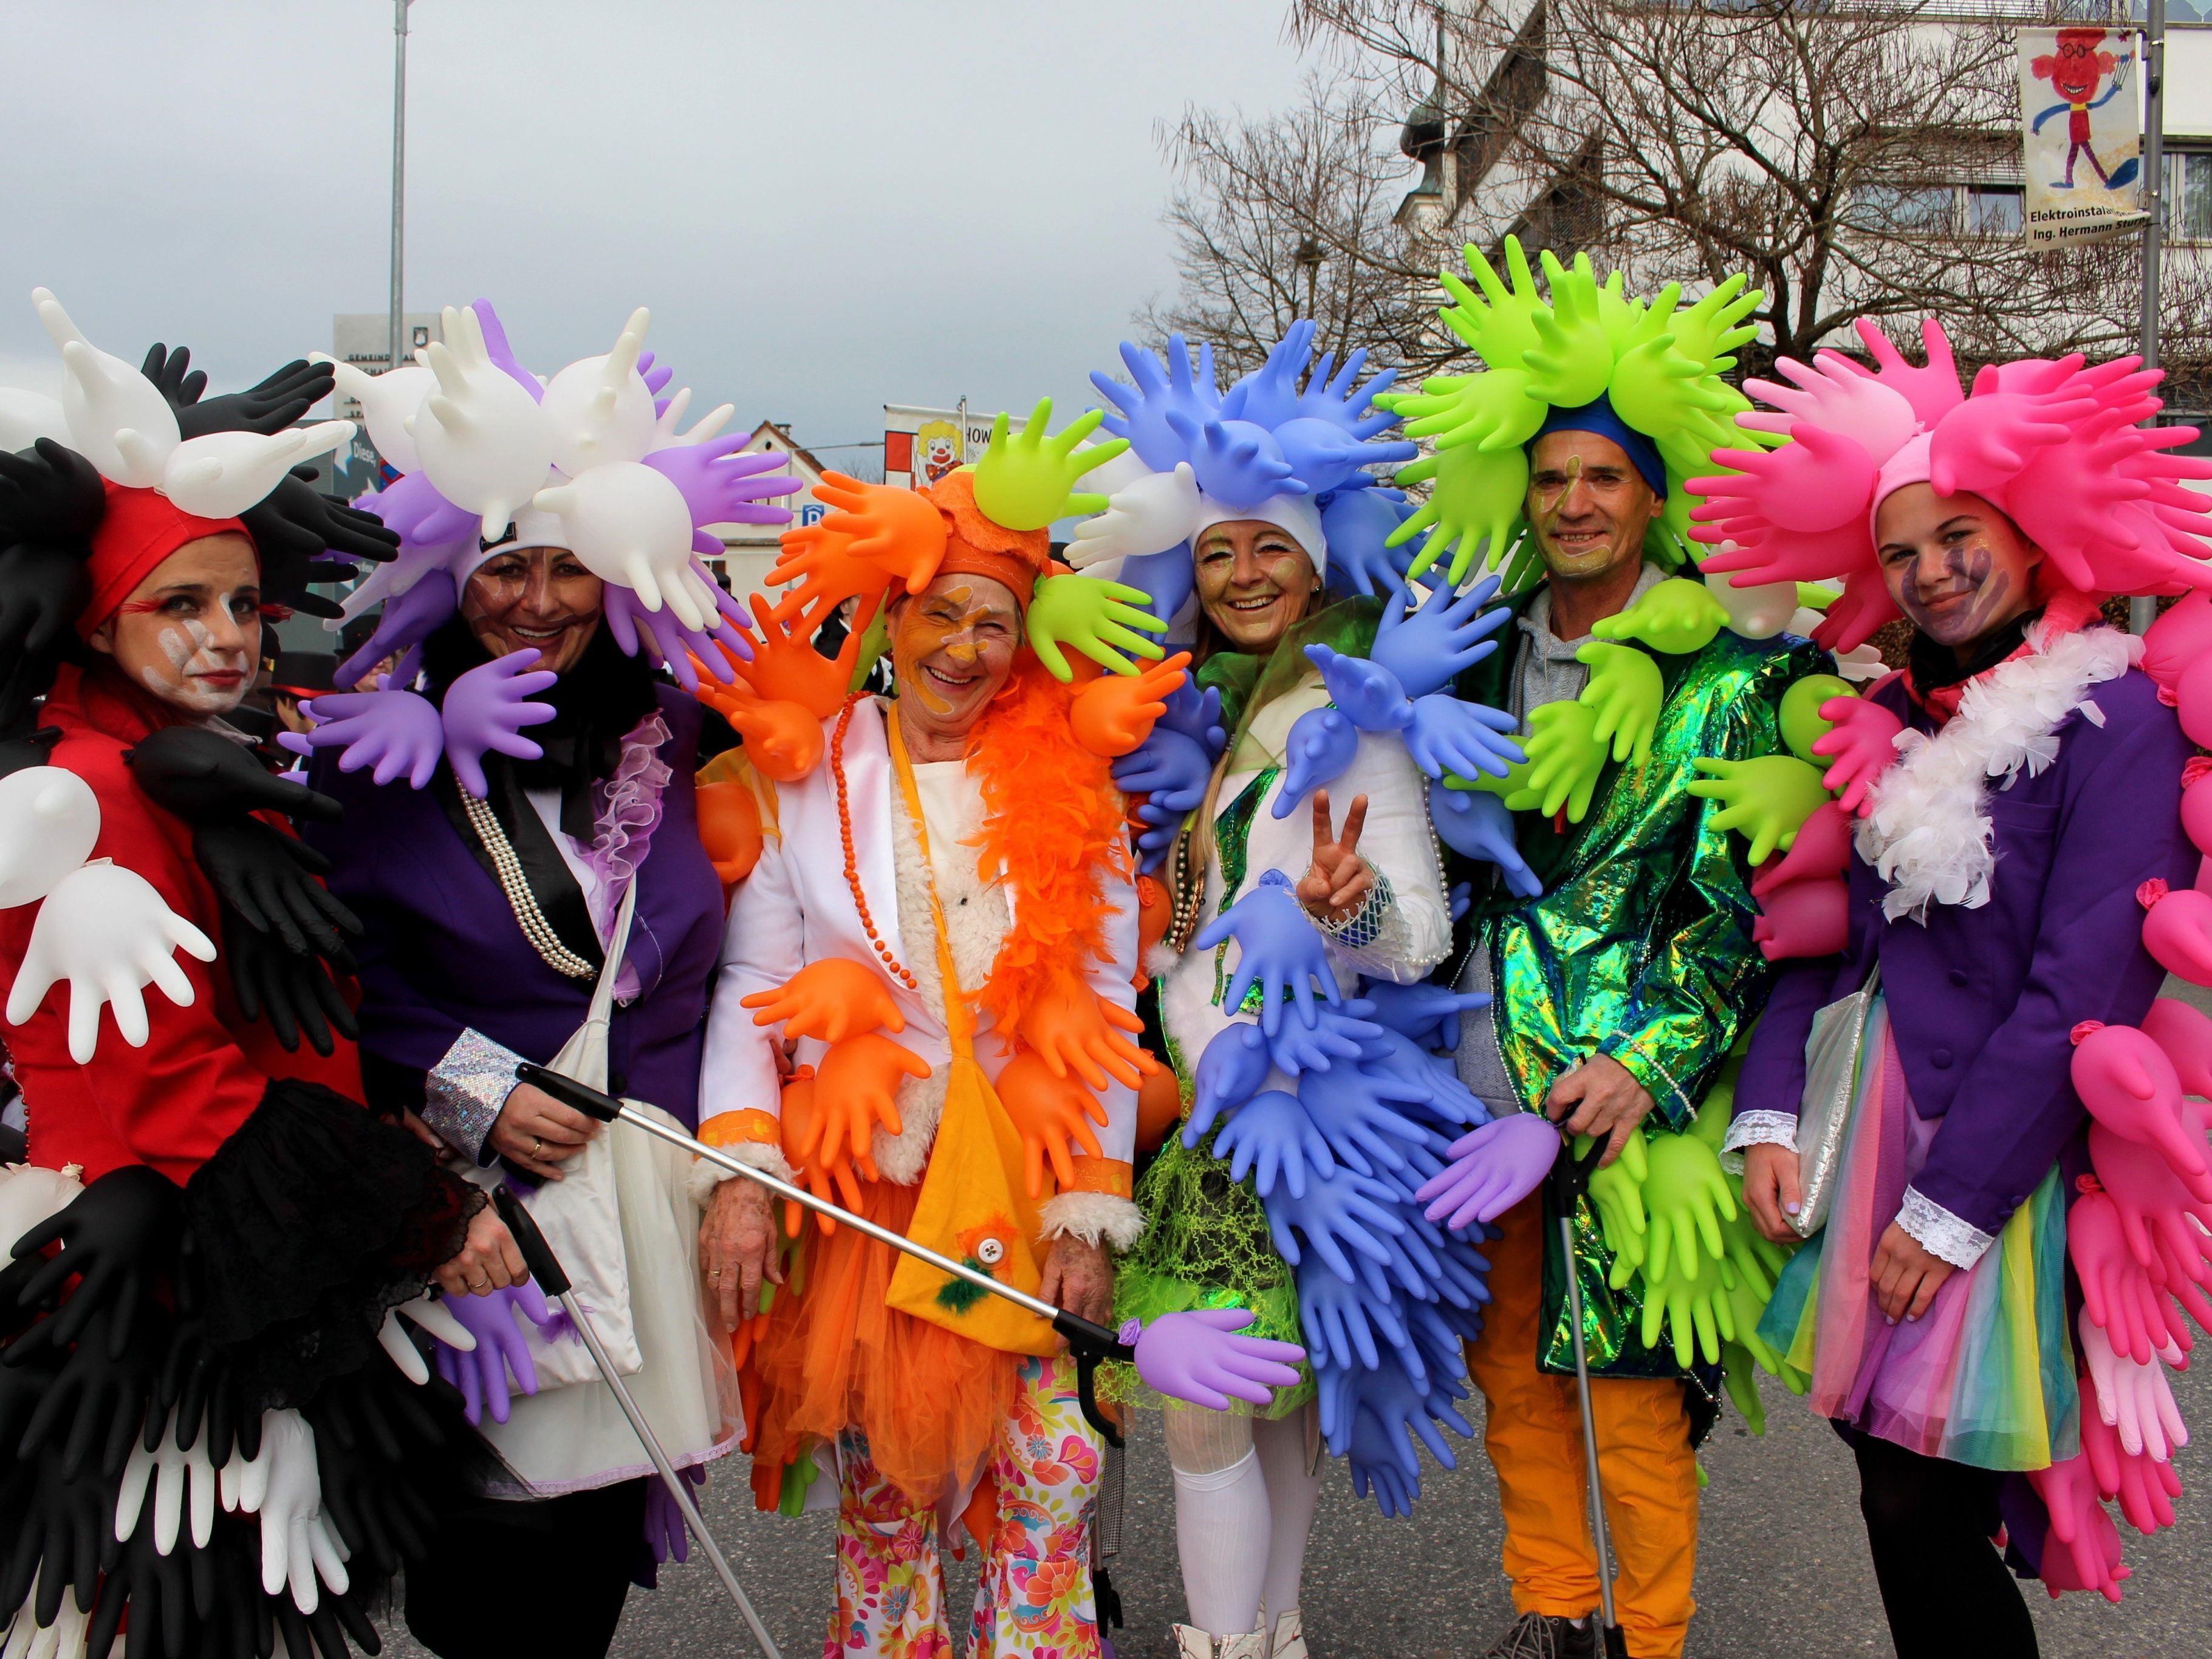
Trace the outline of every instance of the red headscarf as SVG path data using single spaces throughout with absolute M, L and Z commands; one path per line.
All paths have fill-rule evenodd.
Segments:
M 155 489 L 124 487 L 107 481 L 105 511 L 94 535 L 88 568 L 93 586 L 92 598 L 76 623 L 80 635 L 87 637 L 115 614 L 126 597 L 170 555 L 191 541 L 226 532 L 249 535 L 239 518 L 209 519 L 186 514 Z

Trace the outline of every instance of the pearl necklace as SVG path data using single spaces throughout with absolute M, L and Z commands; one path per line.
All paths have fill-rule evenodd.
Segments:
M 598 969 L 563 945 L 542 912 L 526 879 L 520 861 L 488 802 L 463 789 L 459 793 L 468 819 L 494 864 L 498 880 L 524 935 L 546 964 L 572 980 L 597 978 Z

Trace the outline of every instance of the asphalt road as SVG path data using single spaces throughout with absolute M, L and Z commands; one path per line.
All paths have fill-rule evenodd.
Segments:
M 1892 1652 L 1864 1544 L 1850 1455 L 1832 1431 L 1769 1379 L 1763 1379 L 1769 1431 L 1755 1438 L 1730 1409 L 1701 1452 L 1710 1483 L 1704 1498 L 1691 1659 L 1817 1659 Z M 1413 1517 L 1390 1521 L 1354 1498 L 1341 1463 L 1332 1462 L 1309 1552 L 1303 1601 L 1309 1641 L 1318 1659 L 1475 1659 L 1512 1620 L 1510 1595 L 1498 1565 L 1502 1528 L 1492 1478 L 1478 1442 L 1466 1446 L 1455 1471 L 1428 1468 Z M 2148 1540 L 2122 1528 L 2130 1577 L 2121 1606 L 2077 1593 L 2053 1601 L 2036 1584 L 2025 1585 L 2047 1659 L 2132 1659 L 2212 1653 L 2212 1517 L 2193 1492 L 2184 1496 L 2179 1526 Z M 817 1659 L 831 1603 L 831 1516 L 788 1520 L 753 1511 L 741 1464 L 709 1482 L 705 1515 L 787 1659 Z M 1184 1613 L 1175 1547 L 1171 1478 L 1154 1417 L 1146 1413 L 1130 1438 L 1121 1554 L 1110 1567 L 1128 1622 L 1114 1638 L 1121 1659 L 1172 1659 L 1170 1626 Z M 618 1659 L 750 1654 L 750 1639 L 711 1570 L 696 1553 L 691 1563 L 664 1569 L 659 1591 L 633 1591 L 611 1652 Z M 2183 1415 L 2212 1439 L 2212 1384 L 2201 1368 L 2174 1379 Z M 972 1593 L 975 1554 L 951 1565 L 949 1607 L 965 1607 Z M 417 1659 L 423 1653 L 398 1628 L 385 1650 L 397 1659 Z M 2192 1488 L 2204 1455 L 2185 1450 L 2177 1466 Z M 2207 992 L 2171 981 L 2167 989 L 2212 1011 Z

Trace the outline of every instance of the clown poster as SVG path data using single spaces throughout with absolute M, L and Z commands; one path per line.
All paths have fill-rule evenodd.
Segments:
M 2028 246 L 2047 247 L 2096 240 L 2135 231 L 2147 221 L 2142 204 L 2140 112 L 2137 94 L 2137 38 L 2132 31 L 2084 27 L 2019 31 L 2019 70 L 2025 140 L 2024 229 Z

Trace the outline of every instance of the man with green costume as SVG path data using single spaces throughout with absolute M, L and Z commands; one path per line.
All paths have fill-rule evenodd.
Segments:
M 1617 1563 L 1615 1610 L 1632 1655 L 1680 1655 L 1692 1613 L 1698 1483 L 1692 1445 L 1713 1416 L 1712 1374 L 1686 1376 L 1692 1325 L 1729 1324 L 1720 1263 L 1698 1249 L 1646 1249 L 1647 1237 L 1688 1238 L 1729 1201 L 1698 1111 L 1766 994 L 1747 861 L 1729 832 L 1787 812 L 1733 763 L 1782 750 L 1778 706 L 1790 683 L 1823 666 L 1821 652 L 1795 637 L 1747 638 L 1725 626 L 1732 611 L 1684 566 L 1691 477 L 1712 471 L 1711 449 L 1743 440 L 1725 421 L 1748 403 L 1718 379 L 1755 300 L 1738 278 L 1686 309 L 1672 287 L 1650 307 L 1544 253 L 1551 303 L 1540 301 L 1521 247 L 1507 239 L 1509 285 L 1470 247 L 1480 296 L 1449 274 L 1446 322 L 1490 366 L 1485 374 L 1430 380 L 1396 406 L 1438 451 L 1399 476 L 1434 488 L 1401 537 L 1432 526 L 1422 560 L 1455 543 L 1455 587 L 1485 538 L 1516 591 L 1503 647 L 1461 677 L 1455 695 L 1513 713 L 1529 759 L 1503 782 L 1431 791 L 1443 839 L 1489 856 L 1447 873 L 1475 884 L 1446 974 L 1458 989 L 1492 994 L 1488 1016 L 1466 1016 L 1456 1056 L 1462 1078 L 1495 1111 L 1539 1111 L 1605 1145 L 1605 1167 L 1572 1220 L 1607 1515 Z M 1595 1654 L 1599 1594 L 1559 1228 L 1543 1188 L 1500 1218 L 1483 1335 L 1468 1347 L 1469 1370 L 1487 1400 L 1486 1441 L 1506 1520 L 1504 1561 L 1520 1618 L 1490 1651 L 1499 1659 Z M 1674 1343 L 1653 1346 L 1670 1317 Z

